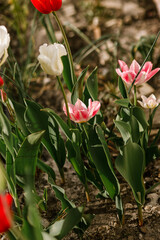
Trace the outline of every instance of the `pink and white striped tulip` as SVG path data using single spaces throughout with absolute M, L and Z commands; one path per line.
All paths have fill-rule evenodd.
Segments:
M 116 70 L 117 73 L 122 79 L 124 81 L 128 84 L 131 84 L 135 78 L 141 67 L 140 66 L 136 60 L 133 60 L 131 65 L 129 68 L 127 65 L 124 61 L 120 60 L 119 59 L 120 70 L 118 67 Z M 160 70 L 160 68 L 155 68 L 157 69 L 152 70 L 153 64 L 149 61 L 145 63 L 134 84 L 136 85 L 140 85 L 149 80 Z
M 156 107 L 157 107 L 160 102 L 160 98 L 158 101 L 156 98 L 154 94 L 151 94 L 148 98 L 143 95 L 141 96 L 142 100 L 143 101 L 139 101 L 138 99 L 139 104 L 144 108 L 147 108 L 152 109 Z
M 100 102 L 98 101 L 93 101 L 93 103 L 91 99 L 89 99 L 88 104 L 88 109 L 86 106 L 80 99 L 77 99 L 77 103 L 76 101 L 75 105 L 71 104 L 68 103 L 69 113 L 70 119 L 75 122 L 77 123 L 81 123 L 89 121 L 90 119 L 96 115 L 100 108 Z M 64 103 L 63 112 L 67 115 L 66 107 Z

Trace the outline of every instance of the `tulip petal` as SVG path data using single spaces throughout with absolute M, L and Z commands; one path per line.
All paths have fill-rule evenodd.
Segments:
M 137 75 L 138 71 L 139 73 L 140 67 L 140 66 L 136 60 L 133 60 L 129 70 L 133 72 Z
M 145 63 L 142 69 L 142 71 L 147 72 L 145 73 L 150 73 L 152 69 L 153 65 L 150 61 L 149 61 Z
M 131 84 L 133 81 L 136 75 L 135 73 L 130 71 L 125 71 L 127 72 L 123 72 L 121 76 L 121 77 L 127 84 Z
M 144 72 L 141 71 L 136 80 L 135 85 L 140 85 L 144 83 L 145 81 L 146 83 L 146 78 L 147 74 L 148 73 Z
M 87 109 L 86 105 L 79 99 L 77 99 L 77 102 L 75 104 L 75 108 L 78 110 L 82 110 Z
M 88 112 L 89 116 L 89 118 L 91 118 L 95 116 L 99 110 L 101 105 L 99 101 L 92 101 L 94 102 L 89 102 Z
M 157 69 L 152 70 L 148 75 L 145 82 L 146 82 L 152 78 L 159 70 L 160 72 L 160 68 L 155 68 Z
M 120 69 L 118 68 L 117 67 L 116 72 L 121 78 L 122 73 Z
M 118 60 L 118 62 L 122 71 L 122 72 L 127 71 L 129 70 L 127 65 L 124 61 L 120 60 Z

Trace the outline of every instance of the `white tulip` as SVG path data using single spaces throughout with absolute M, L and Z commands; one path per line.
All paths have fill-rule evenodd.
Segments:
M 141 96 L 142 100 L 143 101 L 138 101 L 140 105 L 144 108 L 148 108 L 152 109 L 156 107 L 157 107 L 160 102 L 160 100 L 157 100 L 154 94 L 151 94 L 148 98 L 143 95 Z
M 9 46 L 10 40 L 10 35 L 9 35 L 5 26 L 0 26 L 0 66 L 4 63 L 8 56 L 8 54 L 7 50 Z
M 39 62 L 43 70 L 48 74 L 58 76 L 62 74 L 63 70 L 63 64 L 61 58 L 62 56 L 67 55 L 66 49 L 65 48 L 62 44 L 54 43 L 55 44 L 46 45 L 48 44 L 43 44 L 39 49 L 40 54 L 38 57 Z

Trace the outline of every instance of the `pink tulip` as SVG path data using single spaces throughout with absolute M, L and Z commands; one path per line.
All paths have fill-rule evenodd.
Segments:
M 131 84 L 135 78 L 140 69 L 140 66 L 136 60 L 133 60 L 131 65 L 129 69 L 127 65 L 124 61 L 120 60 L 118 61 L 121 69 L 122 70 L 118 69 L 120 68 L 116 69 L 117 74 L 122 78 L 123 82 L 124 80 L 127 84 Z M 149 80 L 160 70 L 160 68 L 157 68 L 153 70 L 152 69 L 153 64 L 149 61 L 145 63 L 134 84 L 136 85 L 140 85 Z
M 94 117 L 99 110 L 100 108 L 100 102 L 98 101 L 93 101 L 93 103 L 91 99 L 89 99 L 88 109 L 86 106 L 80 99 L 77 99 L 77 103 L 76 101 L 75 105 L 71 104 L 68 104 L 70 119 L 75 122 L 77 123 L 81 123 L 89 121 L 92 117 Z M 67 115 L 66 107 L 64 103 L 63 112 Z

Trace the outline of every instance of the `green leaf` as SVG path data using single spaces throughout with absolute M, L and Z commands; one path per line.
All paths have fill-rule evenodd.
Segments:
M 83 101 L 83 85 L 84 79 L 88 70 L 88 67 L 86 67 L 82 72 L 79 77 L 73 88 L 71 98 L 72 104 L 75 104 L 78 98 Z
M 119 190 L 117 187 L 117 181 L 115 178 L 115 174 L 114 176 L 113 172 L 110 167 L 110 164 L 108 164 L 108 158 L 111 156 L 108 156 L 106 152 L 105 152 L 101 142 L 100 141 L 97 134 L 96 134 L 95 130 L 91 129 L 90 128 L 89 135 L 89 142 L 88 140 L 89 153 L 93 162 L 95 165 L 97 170 L 106 189 L 109 195 L 113 200 L 119 191 Z
M 125 86 L 123 81 L 119 76 L 118 83 L 119 89 L 121 94 L 123 98 L 128 98 L 127 95 L 126 87 Z
M 148 122 L 147 122 L 145 114 L 142 108 L 138 107 L 133 107 L 133 114 L 136 119 L 137 119 L 140 124 L 140 131 L 141 131 L 145 130 L 148 126 Z
M 115 103 L 123 107 L 129 107 L 130 103 L 129 99 L 125 99 L 127 98 L 123 99 L 119 99 L 115 101 Z
M 89 93 L 93 100 L 97 100 L 98 98 L 98 87 L 97 72 L 97 66 L 92 72 L 88 78 L 86 83 L 86 87 L 87 87 Z
M 132 114 L 130 120 L 131 131 L 132 141 L 138 143 L 140 139 L 141 135 L 139 129 L 139 124 L 136 118 L 135 118 Z
M 57 157 L 57 152 L 54 146 L 51 141 L 49 134 L 48 125 L 48 121 L 49 115 L 47 112 L 43 111 L 41 111 L 42 109 L 42 107 L 33 101 L 25 100 L 27 107 L 26 106 L 25 118 L 25 122 L 27 127 L 31 133 L 37 132 L 40 131 L 45 130 L 45 134 L 43 136 L 42 142 L 43 144 L 57 164 L 59 167 L 59 163 Z
M 138 204 L 144 204 L 145 198 L 145 190 L 144 186 L 143 177 L 145 161 L 145 155 L 143 149 L 136 143 L 131 142 L 133 141 L 128 141 L 128 143 L 123 147 L 122 152 L 123 150 L 123 155 L 119 155 L 116 160 L 115 163 L 117 169 L 124 178 L 127 181 L 131 188 L 133 192 L 135 199 Z
M 70 67 L 69 60 L 67 55 L 61 57 L 63 64 L 64 69 L 63 67 L 63 74 L 62 72 L 63 78 L 70 92 L 72 92 L 73 86 L 72 82 L 71 73 Z
M 131 128 L 129 124 L 125 122 L 121 121 L 114 121 L 116 127 L 117 127 L 121 134 L 124 141 L 125 144 L 131 136 Z
M 56 121 L 56 120 L 51 117 L 49 117 L 48 122 L 48 126 L 49 134 L 51 142 L 53 145 L 56 151 L 56 161 L 58 164 L 59 169 L 63 168 L 65 162 L 66 156 L 66 152 L 64 142 L 59 132 L 59 127 Z
M 67 215 L 65 219 L 55 222 L 50 228 L 50 235 L 54 237 L 55 237 L 60 240 L 61 239 L 67 235 L 72 229 L 75 226 L 81 221 L 83 212 L 83 207 L 78 207 L 80 208 L 72 208 Z
M 48 174 L 50 178 L 51 177 L 53 180 L 54 181 L 55 181 L 55 177 L 56 179 L 55 174 L 55 173 L 53 169 L 49 166 L 39 159 L 38 159 L 37 163 L 37 167 Z
M 80 134 L 78 130 L 79 129 L 74 129 L 76 130 L 72 130 L 72 141 L 67 141 L 66 145 L 68 152 L 68 159 L 72 164 L 81 182 L 82 182 L 85 186 L 87 181 L 86 177 L 86 174 L 83 161 L 81 157 L 80 146 L 81 145 Z
M 68 126 L 54 111 L 48 108 L 44 109 L 43 108 L 43 112 L 48 112 L 52 118 L 54 118 L 62 130 L 66 136 L 67 138 L 71 140 L 72 138 L 72 134 L 69 127 Z
M 2 137 L 6 145 L 6 146 L 12 155 L 13 157 L 14 155 L 13 140 L 13 138 L 11 130 L 11 125 L 7 117 L 4 113 L 1 105 L 0 107 L 0 129 Z
M 104 133 L 102 129 L 98 124 L 96 127 L 96 131 L 99 139 L 101 143 L 106 156 L 107 161 L 108 165 L 108 166 L 110 169 L 110 170 L 112 173 L 114 179 L 114 183 L 116 187 L 117 193 L 116 191 L 116 195 L 118 195 L 120 190 L 120 188 L 118 180 L 114 172 L 114 171 L 111 158 L 110 154 L 105 138 Z
M 54 191 L 56 196 L 61 202 L 62 206 L 62 210 L 65 210 L 66 212 L 70 211 L 68 210 L 75 207 L 74 203 L 73 203 L 70 201 L 68 199 L 65 193 L 64 189 L 54 184 L 50 181 L 50 183 Z
M 29 134 L 29 132 L 25 124 L 24 118 L 24 114 L 26 109 L 23 105 L 14 101 L 12 101 L 13 106 L 14 106 L 16 117 L 17 125 L 21 130 L 24 136 L 28 136 Z
M 16 175 L 20 176 L 24 180 L 29 176 L 32 183 L 34 182 L 34 179 L 37 162 L 37 157 L 40 143 L 45 131 L 40 131 L 42 132 L 39 132 L 31 134 L 25 138 L 19 150 L 15 160 L 16 168 Z

